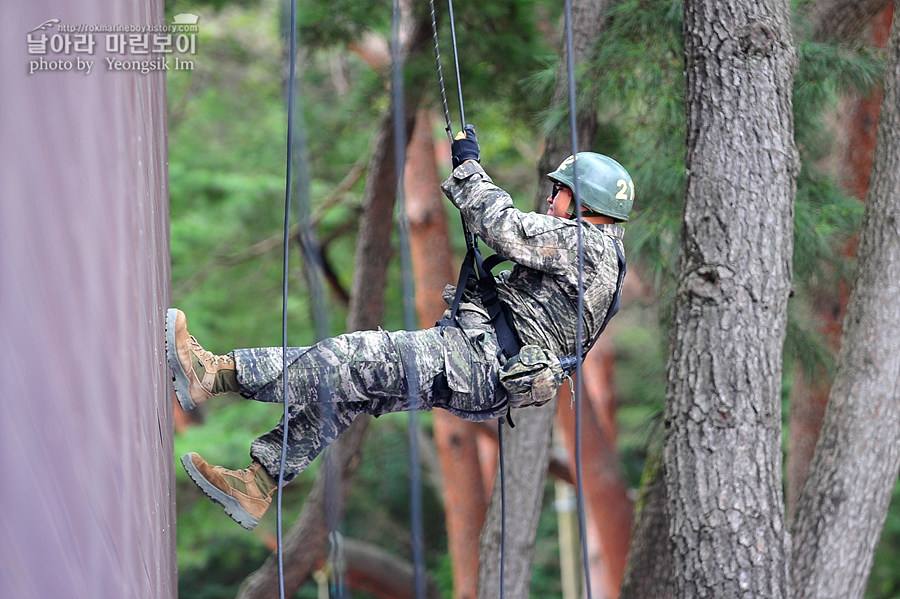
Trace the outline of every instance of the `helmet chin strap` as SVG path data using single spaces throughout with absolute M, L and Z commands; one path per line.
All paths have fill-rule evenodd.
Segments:
M 603 217 L 607 215 L 582 208 L 582 218 L 599 217 Z M 566 213 L 569 220 L 575 219 L 575 207 L 573 201 L 567 208 Z

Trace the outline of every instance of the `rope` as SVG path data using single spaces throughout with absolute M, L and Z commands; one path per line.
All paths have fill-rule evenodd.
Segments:
M 501 493 L 501 540 L 500 563 L 500 599 L 503 599 L 504 593 L 505 547 L 506 533 L 505 535 L 506 521 L 505 484 L 503 452 L 503 437 L 502 433 L 503 429 L 504 420 L 502 417 L 498 419 L 498 440 L 499 462 L 500 485 Z
M 400 44 L 400 0 L 392 0 L 392 39 L 391 43 L 393 124 L 396 179 L 398 226 L 402 279 L 404 325 L 407 330 L 417 329 L 414 301 L 414 288 L 404 185 L 404 173 L 406 146 L 403 88 L 403 59 Z M 414 365 L 415 356 L 402 355 L 401 360 L 404 366 L 407 382 L 409 421 L 408 427 L 409 441 L 410 494 L 411 510 L 410 521 L 412 536 L 415 592 L 416 599 L 425 599 L 425 591 L 421 475 L 418 450 L 418 439 L 419 421 L 415 401 L 419 394 L 419 383 Z
M 289 411 L 288 386 L 286 373 L 287 365 L 287 311 L 291 197 L 292 185 L 294 89 L 296 64 L 296 0 L 290 0 L 290 47 L 287 101 L 286 178 L 285 187 L 283 245 L 282 323 L 282 360 L 283 400 L 283 436 L 279 469 L 276 510 L 277 518 L 277 552 L 279 591 L 279 599 L 285 599 L 283 555 L 282 496 L 282 481 L 284 477 L 284 465 L 287 458 Z
M 453 4 L 452 0 L 448 0 L 449 17 L 451 30 L 452 43 L 456 75 L 459 100 L 460 122 L 461 128 L 464 128 L 466 124 L 464 109 L 463 96 L 461 86 L 461 81 L 459 65 L 459 58 L 457 46 L 454 15 L 453 10 Z
M 500 561 L 500 599 L 504 598 L 504 580 L 506 533 L 506 512 L 503 445 L 502 434 L 504 420 L 502 416 L 498 421 L 498 444 L 501 498 L 501 538 Z M 446 92 L 441 63 L 435 14 L 434 0 L 429 0 L 432 26 L 434 51 L 440 92 L 448 137 L 452 143 L 453 137 Z M 458 94 L 461 128 L 465 127 L 466 122 L 459 64 L 459 57 L 457 45 L 454 14 L 452 0 L 448 0 L 449 17 Z M 470 231 L 464 218 L 462 218 L 462 229 L 467 247 L 467 256 L 472 255 L 473 261 L 478 254 L 477 245 L 477 239 Z M 457 300 L 454 305 L 459 305 Z
M 429 0 L 433 38 L 433 43 L 439 87 L 448 138 L 452 144 L 453 141 L 452 126 L 449 111 L 446 91 L 440 55 L 434 0 Z M 449 13 L 456 74 L 459 93 L 459 103 L 461 123 L 461 128 L 465 126 L 464 104 L 462 94 L 455 28 L 455 23 L 452 6 L 452 0 L 449 0 Z M 474 251 L 478 240 L 470 232 L 465 220 L 461 218 L 462 228 L 467 249 Z
M 316 339 L 321 340 L 328 336 L 328 311 L 324 297 L 324 286 L 321 275 L 324 270 L 324 264 L 315 230 L 311 225 L 308 162 L 305 152 L 306 140 L 301 121 L 295 126 L 295 113 L 299 112 L 295 104 L 297 86 L 296 79 L 297 29 L 295 0 L 291 0 L 288 27 L 290 27 L 289 72 L 287 87 L 287 125 L 286 180 L 283 249 L 282 325 L 283 428 L 282 448 L 278 479 L 282 481 L 284 477 L 290 416 L 287 378 L 284 374 L 287 367 L 287 310 L 289 263 L 291 195 L 295 192 L 298 200 L 299 240 L 304 261 L 304 273 L 310 292 Z M 337 456 L 329 450 L 325 462 L 326 527 L 329 531 L 329 560 L 332 565 L 332 597 L 344 598 L 342 560 L 342 546 L 338 529 L 340 517 L 335 498 L 338 494 L 339 468 Z M 282 485 L 278 484 L 276 516 L 277 522 L 277 552 L 279 587 L 279 598 L 284 599 L 285 592 L 283 552 Z M 293 175 L 295 165 L 299 173 L 295 184 Z M 299 149 L 299 159 L 295 160 L 295 149 Z
M 439 47 L 434 0 L 429 0 L 431 22 L 433 37 L 433 45 L 441 99 L 446 126 L 445 130 L 452 144 L 453 139 L 452 128 L 444 80 Z
M 575 397 L 575 458 L 578 518 L 581 543 L 586 597 L 591 599 L 591 585 L 585 521 L 586 521 L 583 491 L 582 458 L 582 393 L 583 385 L 582 374 L 584 338 L 583 326 L 584 306 L 584 288 L 583 273 L 584 261 L 580 187 L 578 176 L 578 163 L 576 159 L 573 163 L 573 171 L 575 210 L 577 225 L 577 244 L 578 282 L 576 342 L 576 377 L 577 381 Z M 571 1 L 565 0 L 565 25 L 570 133 L 573 157 L 578 154 L 578 145 L 576 119 L 576 106 L 572 26 Z

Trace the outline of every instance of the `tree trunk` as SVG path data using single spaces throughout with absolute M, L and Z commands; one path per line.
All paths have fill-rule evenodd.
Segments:
M 877 544 L 900 467 L 900 308 L 894 298 L 900 285 L 900 10 L 894 14 L 875 157 L 858 251 L 858 268 L 845 319 L 836 375 L 818 448 L 799 503 L 792 577 L 797 597 L 862 597 Z
M 405 184 L 407 209 L 410 226 L 410 242 L 416 286 L 416 306 L 420 327 L 432 327 L 447 307 L 442 297 L 444 286 L 455 279 L 455 263 L 450 244 L 446 213 L 440 188 L 432 129 L 433 114 L 423 110 L 418 113 L 415 127 L 408 149 Z M 456 599 L 474 599 L 477 595 L 478 545 L 487 507 L 487 498 L 482 482 L 476 442 L 477 424 L 464 421 L 443 410 L 435 410 L 433 414 L 434 438 L 442 474 L 444 507 Z
M 502 582 L 500 577 L 501 563 L 501 476 L 496 477 L 490 506 L 481 538 L 478 595 L 479 599 L 496 599 L 501 596 L 501 583 L 507 597 L 528 597 L 530 584 L 537 522 L 540 515 L 550 451 L 550 436 L 556 405 L 555 400 L 543 406 L 526 408 L 514 411 L 515 429 L 504 424 L 502 465 L 505 481 L 506 522 L 504 576 Z
M 661 449 L 647 460 L 639 498 L 635 507 L 635 517 L 634 530 L 620 599 L 673 599 L 675 595 L 668 545 L 668 518 L 666 512 L 666 496 L 664 466 Z
M 352 589 L 364 592 L 382 599 L 440 599 L 441 596 L 432 580 L 428 579 L 424 598 L 416 597 L 415 588 L 414 570 L 412 565 L 377 546 L 354 539 L 344 539 L 344 545 L 347 573 L 347 586 Z
M 684 5 L 687 133 L 686 156 L 686 201 L 683 215 L 680 264 L 667 386 L 665 460 L 669 523 L 676 597 L 764 597 L 776 599 L 789 597 L 787 560 L 790 546 L 783 515 L 781 440 L 781 360 L 791 279 L 793 201 L 799 162 L 793 139 L 791 92 L 796 61 L 788 0 L 766 0 L 750 3 L 727 0 L 687 0 Z
M 797 503 L 807 477 L 824 417 L 830 386 L 830 378 L 823 368 L 817 370 L 818 376 L 809 376 L 796 366 L 790 396 L 790 410 L 788 418 L 788 432 L 785 473 L 786 514 L 788 523 L 792 523 L 796 515 Z
M 786 457 L 785 482 L 788 521 L 792 523 L 796 513 L 796 505 L 808 474 L 826 409 L 831 383 L 831 376 L 824 372 L 808 376 L 797 369 L 791 391 L 788 448 Z M 844 184 L 863 202 L 867 193 L 875 146 L 877 125 L 882 96 L 880 88 L 864 97 L 855 96 L 844 101 L 845 106 L 842 113 L 850 116 L 840 122 L 838 136 L 843 142 L 839 151 L 842 157 L 839 175 Z M 867 29 L 867 44 L 879 48 L 887 48 L 893 8 L 889 1 L 880 0 L 877 4 L 883 7 L 871 23 L 852 18 L 838 27 L 833 22 L 835 15 L 852 14 L 867 5 L 866 12 L 876 3 L 868 1 L 858 6 L 856 0 L 843 0 L 839 2 L 816 3 L 814 15 L 820 21 L 813 24 L 823 41 L 835 41 L 858 38 Z M 842 283 L 836 290 L 830 289 L 814 298 L 814 310 L 823 323 L 820 330 L 836 355 L 849 293 L 849 286 Z M 849 260 L 855 256 L 856 239 L 844 249 Z
M 615 424 L 608 416 L 608 407 L 613 405 L 611 375 L 611 347 L 601 339 L 586 358 L 583 370 L 584 394 L 582 417 L 583 490 L 586 512 L 592 516 L 593 532 L 599 543 L 599 553 L 590 556 L 592 595 L 598 599 L 618 597 L 624 573 L 631 535 L 632 505 L 627 495 L 627 487 L 620 470 L 620 461 L 615 445 Z M 572 398 L 569 388 L 565 384 L 560 391 L 557 421 L 563 434 L 573 471 L 575 450 L 574 443 L 574 413 L 569 408 Z
M 374 329 L 382 323 L 384 309 L 384 294 L 387 282 L 387 269 L 393 254 L 390 242 L 393 238 L 395 220 L 393 215 L 397 190 L 392 111 L 389 107 L 382 116 L 372 147 L 372 153 L 364 193 L 363 212 L 357 237 L 355 264 L 347 326 L 349 331 Z M 416 113 L 410 111 L 404 115 L 406 139 L 411 135 Z M 418 103 L 418 94 L 413 97 L 408 94 L 404 101 L 406 106 L 415 107 Z
M 360 223 L 354 260 L 355 266 L 347 326 L 350 331 L 376 328 L 382 322 L 387 268 L 393 253 L 390 246 L 395 224 L 393 214 L 397 189 L 393 128 L 392 123 L 393 115 L 392 106 L 385 111 L 374 139 L 363 199 L 363 216 Z M 417 54 L 425 50 L 425 42 L 430 41 L 430 21 L 427 14 L 415 21 L 403 51 L 404 55 Z M 412 133 L 415 120 L 415 110 L 424 91 L 421 85 L 406 86 L 404 104 L 408 109 L 404 116 L 404 137 L 408 140 Z

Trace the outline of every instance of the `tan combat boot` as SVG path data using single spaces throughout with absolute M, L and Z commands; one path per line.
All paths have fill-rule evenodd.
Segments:
M 273 494 L 277 488 L 276 482 L 256 460 L 246 469 L 235 471 L 209 464 L 196 453 L 192 452 L 182 456 L 181 461 L 189 476 L 212 501 L 224 507 L 226 513 L 239 524 L 248 530 L 253 530 L 271 503 Z
M 174 386 L 177 399 L 184 410 L 191 410 L 214 395 L 221 393 L 241 390 L 237 381 L 235 361 L 229 355 L 220 356 L 206 350 L 188 333 L 185 314 L 180 310 L 172 308 L 167 311 L 166 331 L 167 361 L 173 373 Z

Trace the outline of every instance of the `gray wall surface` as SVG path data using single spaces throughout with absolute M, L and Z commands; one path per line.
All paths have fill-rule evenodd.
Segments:
M 174 480 L 171 390 L 164 362 L 164 313 L 169 301 L 168 210 L 165 74 L 115 71 L 104 66 L 107 51 L 100 33 L 92 54 L 61 46 L 55 55 L 49 48 L 44 59 L 71 60 L 71 69 L 28 73 L 37 55 L 29 54 L 28 33 L 51 18 L 62 24 L 144 25 L 164 22 L 162 0 L 45 0 L 17 3 L 0 21 L 0 474 L 0 598 L 170 598 L 176 596 Z M 93 59 L 93 72 L 77 71 Z M 43 32 L 56 35 L 60 27 L 54 24 Z

